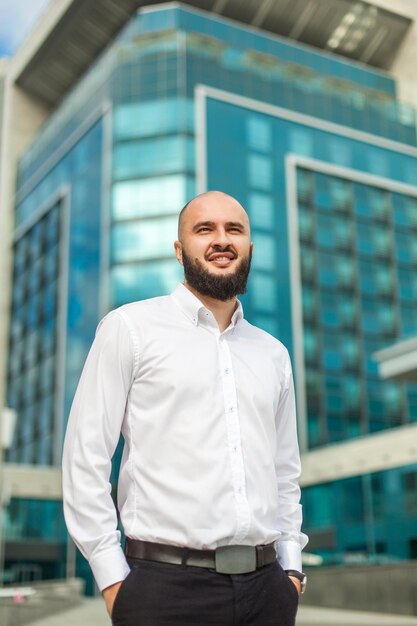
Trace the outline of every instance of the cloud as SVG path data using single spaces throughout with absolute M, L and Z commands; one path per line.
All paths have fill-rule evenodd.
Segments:
M 51 0 L 0 0 L 0 56 L 9 55 L 13 54 L 39 18 L 42 13 Z

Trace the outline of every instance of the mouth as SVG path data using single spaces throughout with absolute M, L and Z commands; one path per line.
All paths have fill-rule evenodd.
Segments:
M 208 261 L 217 267 L 223 268 L 228 267 L 232 264 L 236 257 L 235 253 L 229 252 L 222 252 L 220 253 L 214 253 L 209 256 Z

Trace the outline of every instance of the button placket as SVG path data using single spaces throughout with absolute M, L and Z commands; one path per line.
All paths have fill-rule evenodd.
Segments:
M 249 508 L 246 495 L 245 482 L 245 475 L 241 441 L 240 425 L 235 381 L 233 371 L 230 350 L 224 335 L 220 335 L 218 344 L 219 348 L 220 367 L 223 374 L 222 381 L 228 441 L 229 456 L 232 476 L 232 484 L 235 497 L 236 510 L 237 514 L 237 523 L 235 535 L 232 540 L 232 544 L 242 541 L 248 533 L 249 527 Z

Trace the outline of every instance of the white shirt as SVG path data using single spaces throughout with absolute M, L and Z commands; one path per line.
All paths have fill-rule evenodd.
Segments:
M 116 512 L 111 496 L 110 474 L 111 462 L 121 431 L 125 441 L 118 486 L 118 505 L 125 534 L 135 539 L 208 550 L 228 544 L 260 545 L 275 542 L 279 561 L 284 568 L 301 570 L 301 551 L 308 540 L 300 531 L 301 511 L 298 481 L 300 470 L 292 373 L 288 351 L 278 340 L 244 320 L 240 302 L 228 328 L 221 333 L 213 314 L 181 283 L 171 295 L 127 304 L 109 313 L 101 322 L 83 370 L 71 410 L 64 447 L 63 466 L 64 512 L 69 532 L 82 553 L 88 560 L 100 590 L 126 577 L 130 570 L 120 544 Z

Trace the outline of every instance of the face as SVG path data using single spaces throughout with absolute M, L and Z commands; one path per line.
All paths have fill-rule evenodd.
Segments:
M 245 291 L 248 276 L 253 245 L 250 241 L 250 227 L 248 217 L 242 206 L 233 198 L 220 192 L 208 192 L 192 200 L 183 214 L 180 231 L 180 240 L 175 243 L 176 256 L 184 268 L 185 280 L 188 285 L 201 294 L 221 300 L 228 300 Z

